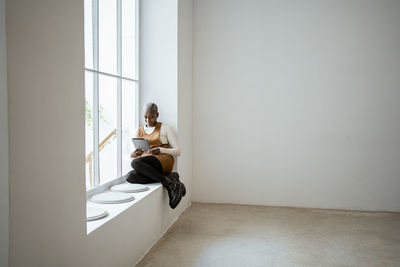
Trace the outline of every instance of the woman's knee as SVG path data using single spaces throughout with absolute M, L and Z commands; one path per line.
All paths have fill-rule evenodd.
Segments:
M 146 178 L 140 175 L 134 170 L 131 170 L 126 176 L 126 181 L 130 183 L 137 183 L 142 184 L 151 183 Z
M 139 159 L 134 159 L 133 161 L 132 159 L 131 165 L 133 169 L 139 172 L 140 172 L 140 171 L 142 165 L 142 161 Z
M 140 172 L 142 171 L 144 166 L 142 166 L 147 164 L 140 159 L 135 159 L 133 160 L 132 160 L 131 164 L 132 168 L 138 172 L 138 173 L 142 173 Z
M 133 159 L 131 162 L 131 166 L 135 171 L 138 164 L 138 160 L 137 159 Z

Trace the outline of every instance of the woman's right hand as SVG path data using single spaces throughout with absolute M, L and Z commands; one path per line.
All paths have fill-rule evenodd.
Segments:
M 131 158 L 136 158 L 140 156 L 144 153 L 144 149 L 138 148 L 132 153 L 130 154 Z

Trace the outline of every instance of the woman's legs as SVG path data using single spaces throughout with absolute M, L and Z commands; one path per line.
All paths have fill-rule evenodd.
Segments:
M 158 159 L 152 156 L 145 156 L 147 157 L 143 157 L 135 159 L 131 162 L 131 165 L 134 170 L 138 174 L 152 180 L 152 182 L 159 182 L 163 181 L 165 177 L 162 173 L 162 168 L 161 164 L 158 160 Z
M 163 174 L 162 165 L 156 157 L 150 156 L 147 156 L 135 159 L 130 163 L 134 170 L 129 173 L 127 180 L 129 182 L 140 181 L 145 182 L 150 180 L 152 182 L 161 182 L 168 192 L 169 199 L 169 203 L 170 207 L 174 209 L 178 205 L 182 198 L 182 192 L 184 189 L 184 185 L 172 178 L 168 174 L 167 176 Z
M 127 177 L 126 181 L 130 183 L 145 184 L 152 183 L 156 182 L 154 180 L 143 176 L 139 174 L 134 170 L 132 170 L 126 175 Z

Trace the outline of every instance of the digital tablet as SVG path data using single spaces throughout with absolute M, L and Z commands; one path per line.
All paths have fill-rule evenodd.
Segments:
M 143 138 L 132 138 L 132 140 L 136 148 L 140 148 L 146 150 L 150 150 L 150 146 L 147 139 Z

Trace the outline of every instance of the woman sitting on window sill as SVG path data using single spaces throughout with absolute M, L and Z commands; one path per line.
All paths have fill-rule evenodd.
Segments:
M 171 172 L 173 168 L 174 162 L 173 156 L 180 156 L 180 150 L 176 134 L 171 126 L 157 121 L 159 115 L 157 105 L 153 103 L 148 103 L 144 109 L 145 125 L 138 128 L 136 131 L 135 137 L 147 139 L 151 149 L 147 151 L 139 148 L 134 151 L 131 155 L 132 160 L 131 165 L 133 169 L 127 175 L 127 182 L 132 183 L 146 184 L 148 183 L 161 182 L 168 192 L 169 200 L 169 204 L 172 209 L 175 209 L 183 197 L 186 193 L 186 189 L 184 185 L 179 179 L 179 174 L 176 172 Z

